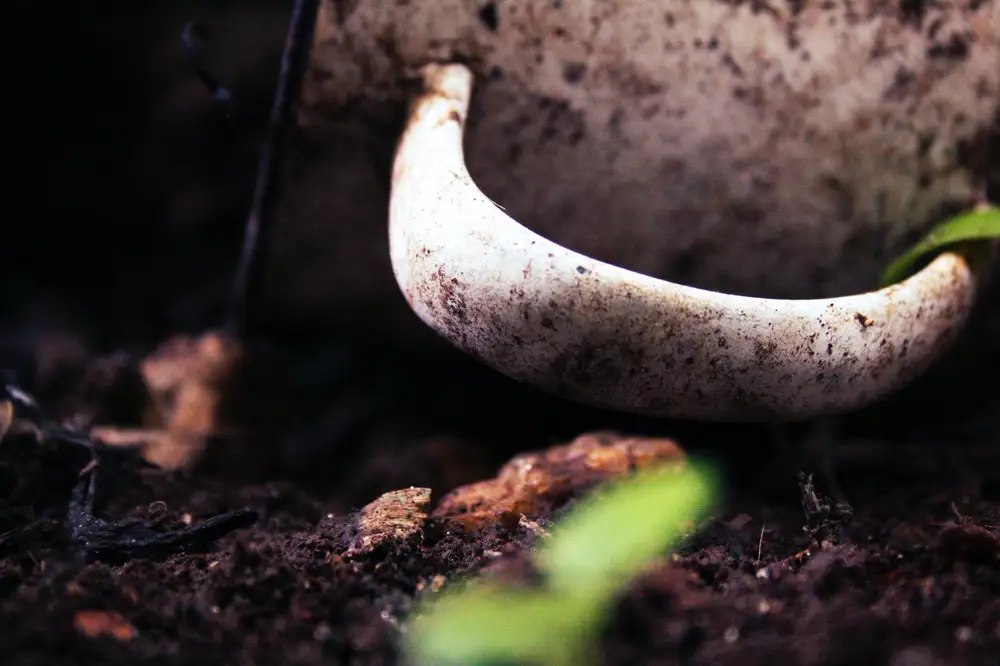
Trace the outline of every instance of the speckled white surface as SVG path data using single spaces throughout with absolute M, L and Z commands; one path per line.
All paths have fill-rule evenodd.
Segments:
M 921 372 L 956 336 L 973 305 L 976 279 L 963 257 L 945 253 L 911 279 L 879 292 L 817 300 L 769 300 L 705 291 L 652 278 L 575 253 L 521 226 L 477 188 L 465 166 L 462 141 L 473 76 L 462 64 L 426 68 L 426 91 L 417 99 L 394 163 L 390 212 L 390 248 L 395 275 L 409 304 L 425 322 L 466 352 L 510 376 L 565 397 L 603 407 L 649 414 L 707 420 L 795 420 L 852 409 L 884 395 Z
M 388 159 L 352 152 L 355 143 L 378 146 L 372 127 L 381 133 L 410 92 L 407 83 L 425 62 L 457 60 L 468 63 L 478 77 L 466 137 L 469 170 L 482 190 L 528 227 L 574 250 L 633 270 L 690 285 L 750 295 L 796 298 L 850 294 L 872 286 L 883 265 L 936 221 L 943 210 L 971 205 L 981 192 L 985 144 L 1000 115 L 1000 2 L 950 2 L 907 13 L 897 3 L 686 0 L 407 0 L 323 0 L 301 122 L 318 137 L 343 136 L 323 159 L 311 154 L 307 179 L 326 182 L 329 209 L 339 222 L 315 229 L 314 248 L 324 243 L 348 253 L 384 242 L 384 220 L 374 219 L 359 201 L 362 176 L 387 169 Z M 351 267 L 338 264 L 353 294 L 367 288 L 373 270 Z M 291 269 L 305 271 L 302 248 L 288 255 Z

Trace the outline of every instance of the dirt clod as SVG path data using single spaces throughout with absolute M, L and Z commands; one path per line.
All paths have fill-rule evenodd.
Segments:
M 110 636 L 116 640 L 126 642 L 135 638 L 137 631 L 120 613 L 104 611 L 87 610 L 78 612 L 74 617 L 72 625 L 82 634 L 91 638 Z
M 182 336 L 169 340 L 140 362 L 138 367 L 148 398 L 147 407 L 142 413 L 140 427 L 123 427 L 113 424 L 97 424 L 93 434 L 106 443 L 139 446 L 148 462 L 170 470 L 190 469 L 213 475 L 224 475 L 234 478 L 260 478 L 275 460 L 276 439 L 283 428 L 282 368 L 259 349 L 253 349 L 231 337 L 213 331 L 197 337 Z
M 444 497 L 432 515 L 472 530 L 500 522 L 519 522 L 521 516 L 539 516 L 553 511 L 598 483 L 656 463 L 671 462 L 684 464 L 684 452 L 672 440 L 620 436 L 609 432 L 581 436 L 569 444 L 553 447 L 545 451 L 520 455 L 504 465 L 494 479 L 459 487 Z
M 357 534 L 347 553 L 348 556 L 370 552 L 391 543 L 403 545 L 421 538 L 427 515 L 427 509 L 430 503 L 431 491 L 426 488 L 410 488 L 386 493 L 359 511 L 355 519 L 355 527 Z

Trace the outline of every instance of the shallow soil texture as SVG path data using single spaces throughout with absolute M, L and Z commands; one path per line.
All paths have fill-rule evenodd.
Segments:
M 232 10 L 223 2 L 123 3 L 105 16 L 16 2 L 15 47 L 26 54 L 11 74 L 11 110 L 20 140 L 8 156 L 25 206 L 8 215 L 0 250 L 0 364 L 58 422 L 92 429 L 104 441 L 95 466 L 86 447 L 9 395 L 0 403 L 0 664 L 227 664 L 238 665 L 400 664 L 399 639 L 416 602 L 449 582 L 480 573 L 514 584 L 532 584 L 531 551 L 564 510 L 596 484 L 644 462 L 707 456 L 722 470 L 726 495 L 696 538 L 626 591 L 600 637 L 600 660 L 608 664 L 804 665 L 889 664 L 896 666 L 1000 663 L 1000 280 L 987 292 L 965 339 L 914 387 L 840 422 L 789 427 L 709 426 L 631 418 L 573 406 L 508 381 L 439 343 L 408 314 L 389 331 L 368 325 L 383 305 L 316 309 L 291 323 L 273 313 L 326 302 L 328 276 L 312 273 L 268 286 L 282 303 L 263 324 L 287 334 L 245 345 L 212 333 L 222 320 L 256 170 L 256 140 L 264 124 L 289 3 L 264 0 Z M 241 103 L 240 129 L 221 121 L 177 50 L 179 30 L 192 18 L 211 26 L 210 55 Z M 355 253 L 347 233 L 335 259 L 286 237 L 289 253 L 334 268 L 356 258 L 374 294 L 395 294 L 382 251 Z M 824 498 L 836 491 L 817 453 L 823 440 L 834 454 L 833 474 L 853 512 L 840 511 Z M 376 501 L 385 493 L 400 491 L 413 509 L 400 516 Z M 289 294 L 312 280 L 323 294 Z M 364 344 L 342 332 L 356 323 Z M 814 474 L 812 489 L 798 472 Z
M 424 494 L 413 499 L 418 509 L 410 527 L 384 528 L 378 510 L 329 512 L 338 492 L 310 494 L 293 481 L 238 485 L 144 467 L 122 451 L 99 453 L 96 514 L 103 520 L 133 519 L 157 532 L 186 527 L 228 510 L 247 508 L 259 513 L 255 524 L 172 553 L 170 544 L 138 553 L 71 539 L 66 509 L 88 455 L 75 444 L 40 443 L 30 434 L 7 436 L 0 452 L 0 651 L 6 664 L 92 663 L 249 664 L 398 664 L 397 641 L 418 593 L 429 594 L 446 580 L 483 571 L 513 584 L 531 582 L 530 553 L 542 526 L 604 473 L 621 473 L 624 449 L 631 459 L 670 459 L 681 454 L 668 440 L 622 439 L 609 434 L 578 439 L 570 448 L 585 451 L 588 464 L 558 448 L 532 461 L 535 492 L 482 484 L 432 498 L 429 519 Z M 603 661 L 609 664 L 996 664 L 1000 641 L 1000 420 L 995 417 L 896 442 L 878 439 L 841 445 L 837 473 L 854 510 L 853 516 L 836 512 L 796 479 L 786 458 L 742 465 L 728 475 L 730 492 L 719 512 L 673 564 L 666 561 L 626 592 L 602 638 Z M 401 447 L 392 463 L 378 462 L 387 477 L 424 479 L 435 458 L 416 440 L 399 435 L 389 447 Z M 371 443 L 349 465 L 361 473 L 386 451 Z M 732 432 L 723 449 L 763 443 Z M 760 447 L 760 459 L 774 454 Z

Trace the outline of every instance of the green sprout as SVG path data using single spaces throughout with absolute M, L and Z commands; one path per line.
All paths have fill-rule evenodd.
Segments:
M 992 206 L 984 209 L 965 213 L 951 218 L 937 226 L 920 241 L 888 266 L 881 277 L 880 287 L 886 287 L 898 283 L 912 274 L 921 261 L 933 253 L 939 252 L 951 246 L 968 241 L 980 241 L 1000 238 L 1000 209 Z
M 417 610 L 408 631 L 406 649 L 409 663 L 419 665 L 530 663 L 560 666 L 592 664 L 595 649 L 594 642 L 619 593 L 669 549 L 676 545 L 708 511 L 715 497 L 715 476 L 706 468 L 673 465 L 640 472 L 627 480 L 612 483 L 580 501 L 554 529 L 537 554 L 539 568 L 546 574 L 546 586 L 540 590 L 514 590 L 476 581 L 454 591 L 446 591 Z

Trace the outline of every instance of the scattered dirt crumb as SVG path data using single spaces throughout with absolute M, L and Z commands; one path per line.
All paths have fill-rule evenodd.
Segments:
M 685 463 L 684 453 L 676 443 L 667 439 L 628 437 L 610 433 L 582 435 L 569 444 L 554 447 L 539 453 L 529 453 L 518 456 L 502 467 L 495 479 L 459 487 L 444 497 L 432 515 L 472 530 L 495 523 L 505 515 L 517 525 L 521 516 L 537 516 L 551 511 L 600 482 L 657 463 L 668 462 Z

